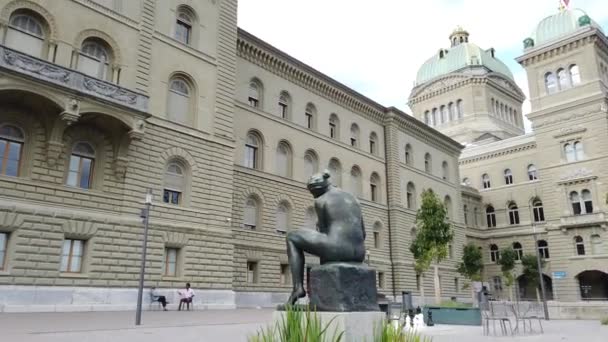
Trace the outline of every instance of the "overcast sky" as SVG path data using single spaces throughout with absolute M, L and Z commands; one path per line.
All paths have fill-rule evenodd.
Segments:
M 545 17 L 558 12 L 559 0 L 420 0 L 239 0 L 238 26 L 296 58 L 378 102 L 386 106 L 395 106 L 410 113 L 406 101 L 413 86 L 418 68 L 440 48 L 449 48 L 448 36 L 458 24 L 470 32 L 470 41 L 485 49 L 495 47 L 498 57 L 509 66 L 518 84 L 527 95 L 528 89 L 524 71 L 514 59 L 522 54 L 523 39 L 531 35 L 537 23 Z M 605 0 L 571 0 L 570 7 L 582 9 L 608 31 L 608 8 Z M 524 105 L 524 114 L 529 111 L 528 101 Z

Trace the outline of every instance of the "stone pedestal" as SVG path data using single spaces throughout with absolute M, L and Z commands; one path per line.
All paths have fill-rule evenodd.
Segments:
M 310 291 L 309 296 L 311 309 L 318 311 L 345 312 L 379 311 L 379 307 L 377 302 L 376 273 L 365 264 L 355 263 L 329 263 L 313 267 L 310 273 Z
M 374 326 L 379 327 L 382 321 L 385 317 L 385 314 L 381 312 L 317 312 L 316 315 L 320 319 L 322 327 L 329 325 L 324 336 L 329 340 L 333 337 L 343 332 L 342 341 L 353 342 L 364 342 L 373 341 Z M 283 311 L 276 311 L 273 315 L 273 325 L 277 322 L 281 322 L 287 314 Z

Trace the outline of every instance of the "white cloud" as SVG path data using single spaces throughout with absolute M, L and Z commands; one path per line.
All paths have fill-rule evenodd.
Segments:
M 426 0 L 422 1 L 384 0 L 369 1 L 357 0 L 240 0 L 239 5 L 239 26 L 280 49 L 384 105 L 392 105 L 408 111 L 406 103 L 419 67 L 441 47 L 449 47 L 448 36 L 457 25 L 462 26 L 471 33 L 471 41 L 483 48 L 496 47 L 498 55 L 511 69 L 520 87 L 527 93 L 527 81 L 524 72 L 513 59 L 521 53 L 522 41 L 531 34 L 538 22 L 543 18 L 557 12 L 558 1 L 552 0 Z M 608 21 L 608 13 L 602 0 L 576 0 L 570 5 L 582 8 L 595 20 L 601 23 Z

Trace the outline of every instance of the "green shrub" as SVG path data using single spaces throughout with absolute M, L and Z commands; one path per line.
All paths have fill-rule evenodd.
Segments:
M 450 301 L 442 301 L 439 306 L 439 307 L 452 308 L 471 308 L 472 306 L 472 304 L 465 303 L 461 303 L 456 301 L 448 300 Z
M 602 325 L 608 325 L 608 316 L 603 318 L 600 321 Z
M 390 321 L 384 320 L 379 327 L 377 326 L 374 327 L 374 336 L 373 341 L 376 342 L 429 342 L 433 341 L 429 338 L 424 338 L 417 334 L 413 332 L 404 332 L 403 329 L 395 328 L 393 324 L 392 325 Z

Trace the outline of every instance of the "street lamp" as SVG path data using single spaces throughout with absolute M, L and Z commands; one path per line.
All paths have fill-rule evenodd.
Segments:
M 544 314 L 546 320 L 549 320 L 549 315 L 544 283 L 543 275 L 541 265 L 541 257 L 538 245 L 536 230 L 536 226 L 533 220 L 532 226 L 536 252 L 538 272 L 539 272 L 540 283 L 541 291 L 541 295 L 543 303 Z
M 145 272 L 146 254 L 147 246 L 148 228 L 150 209 L 152 202 L 152 190 L 148 189 L 145 199 L 145 206 L 142 212 L 141 217 L 143 218 L 144 228 L 144 235 L 142 245 L 142 256 L 141 260 L 140 273 L 138 293 L 136 315 L 136 325 L 141 325 L 142 302 L 143 296 L 144 276 Z

